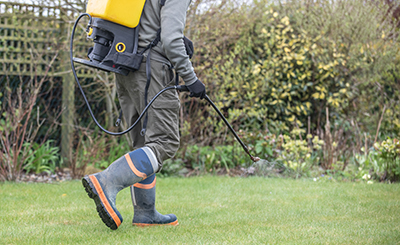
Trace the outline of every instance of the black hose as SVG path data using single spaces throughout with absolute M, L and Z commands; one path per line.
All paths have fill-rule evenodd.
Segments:
M 73 27 L 71 35 L 70 48 L 70 56 L 72 71 L 81 93 L 83 97 L 92 118 L 97 126 L 104 132 L 111 135 L 115 136 L 119 136 L 124 134 L 130 131 L 135 127 L 145 114 L 155 100 L 164 92 L 171 89 L 176 89 L 180 90 L 181 86 L 173 86 L 167 87 L 162 90 L 156 94 L 148 104 L 135 122 L 127 129 L 123 131 L 119 132 L 112 132 L 107 130 L 101 126 L 95 117 L 85 94 L 79 81 L 74 64 L 73 57 L 73 40 L 75 33 L 76 28 L 79 21 L 82 17 L 87 16 L 89 17 L 89 25 L 90 25 L 92 21 L 92 17 L 88 14 L 86 13 L 82 13 L 77 19 Z

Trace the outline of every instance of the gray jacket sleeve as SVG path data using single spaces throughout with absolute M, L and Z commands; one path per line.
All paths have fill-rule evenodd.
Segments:
M 167 57 L 175 68 L 177 72 L 182 78 L 186 85 L 191 85 L 198 79 L 195 73 L 192 65 L 186 52 L 183 40 L 183 32 L 185 27 L 186 21 L 186 13 L 191 0 L 167 0 L 165 4 L 161 9 L 161 36 L 160 36 L 164 51 Z

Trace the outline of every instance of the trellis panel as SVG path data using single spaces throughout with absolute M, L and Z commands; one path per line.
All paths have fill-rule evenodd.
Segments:
M 69 60 L 64 59 L 68 56 L 63 55 L 61 60 L 60 52 L 69 52 L 69 34 L 72 27 L 72 22 L 68 20 L 67 16 L 74 12 L 60 6 L 40 6 L 20 3 L 4 2 L 0 2 L 0 75 L 15 75 L 30 76 L 35 75 L 39 76 L 43 75 L 54 56 L 57 55 L 57 60 L 51 67 L 48 74 L 50 76 L 59 76 L 69 70 Z M 85 41 L 85 35 L 79 35 L 75 43 L 75 52 L 77 56 L 83 57 L 91 44 Z M 93 77 L 94 71 L 85 67 L 77 70 L 80 77 Z

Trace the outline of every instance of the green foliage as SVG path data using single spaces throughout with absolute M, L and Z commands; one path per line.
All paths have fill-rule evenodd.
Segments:
M 290 122 L 296 122 L 301 128 L 303 120 L 296 119 L 309 115 L 311 111 L 320 108 L 312 105 L 321 105 L 325 104 L 337 107 L 344 102 L 348 92 L 344 80 L 340 81 L 338 71 L 338 66 L 345 63 L 344 56 L 342 53 L 334 53 L 319 44 L 320 36 L 314 38 L 310 37 L 306 31 L 302 30 L 294 30 L 289 21 L 287 16 L 282 17 L 276 12 L 270 11 L 270 15 L 265 18 L 271 18 L 272 24 L 268 29 L 262 29 L 261 38 L 268 40 L 264 45 L 264 49 L 260 53 L 262 58 L 257 64 L 253 66 L 253 74 L 256 82 L 267 84 L 268 89 L 266 95 L 263 100 L 271 111 L 270 115 L 272 119 L 286 120 Z M 333 61 L 329 60 L 330 55 L 336 56 L 339 59 Z M 334 45 L 332 42 L 326 46 Z
M 49 79 L 45 76 L 40 78 L 36 77 L 30 77 L 24 82 L 23 77 L 17 78 L 17 85 L 13 84 L 11 80 L 6 76 L 6 80 L 4 94 L 0 109 L 0 179 L 13 181 L 18 179 L 23 169 L 23 165 L 26 161 L 29 155 L 33 150 L 30 148 L 34 144 L 27 144 L 39 139 L 37 135 L 42 125 L 45 120 L 40 118 L 39 113 L 35 115 L 32 113 L 41 89 L 43 85 Z M 51 126 L 41 138 L 46 140 L 48 135 L 52 133 L 52 128 Z
M 254 23 L 257 23 L 262 16 L 266 6 L 260 5 L 260 8 L 254 8 L 245 4 L 238 4 L 233 1 L 224 1 L 217 5 L 209 3 L 214 1 L 205 0 L 200 2 L 205 4 L 206 8 L 200 10 L 199 5 L 194 4 L 189 12 L 188 21 L 187 32 L 194 42 L 196 49 L 193 64 L 199 77 L 207 86 L 207 92 L 211 99 L 222 109 L 224 114 L 236 129 L 242 129 L 247 130 L 247 126 L 244 121 L 249 117 L 245 114 L 232 114 L 231 104 L 236 104 L 237 108 L 241 106 L 243 101 L 238 98 L 230 97 L 227 88 L 232 82 L 236 82 L 236 78 L 244 79 L 247 74 L 241 72 L 239 64 L 247 65 L 252 59 Z M 188 138 L 197 144 L 208 145 L 225 144 L 228 142 L 234 142 L 232 137 L 226 137 L 227 133 L 226 127 L 220 120 L 218 116 L 211 107 L 204 106 L 206 104 L 193 100 L 189 101 L 182 99 L 184 109 L 190 106 L 190 110 L 183 110 L 185 118 L 189 125 L 190 134 L 188 134 Z M 199 126 L 198 120 L 202 119 L 201 128 Z M 256 117 L 252 123 L 259 123 Z M 185 141 L 189 140 L 184 138 Z
M 400 180 L 400 143 L 398 139 L 392 139 L 388 138 L 388 139 L 380 143 L 375 143 L 374 147 L 376 151 L 372 151 L 372 156 L 373 160 L 372 160 L 374 171 L 377 176 L 380 180 L 385 180 L 396 181 Z
M 223 168 L 229 172 L 230 169 L 240 166 L 248 166 L 251 162 L 247 155 L 243 151 L 239 145 L 236 144 L 232 145 L 220 145 L 215 147 L 207 146 L 202 147 L 197 145 L 187 146 L 183 161 L 191 168 L 198 171 L 203 172 L 213 172 Z
M 215 67 L 213 73 L 219 74 L 218 88 L 228 92 L 221 96 L 219 106 L 228 109 L 230 119 L 240 118 L 241 126 L 247 129 L 256 129 L 263 130 L 271 125 L 270 121 L 279 121 L 285 123 L 278 128 L 286 133 L 295 122 L 301 128 L 309 115 L 321 115 L 327 107 L 335 108 L 340 111 L 347 107 L 349 100 L 354 94 L 349 81 L 349 71 L 356 70 L 360 67 L 348 63 L 350 58 L 346 55 L 344 45 L 339 42 L 335 42 L 321 35 L 313 36 L 307 31 L 292 24 L 288 16 L 282 15 L 272 9 L 261 18 L 261 24 L 255 26 L 257 31 L 247 38 L 238 42 L 233 50 L 225 56 L 226 63 Z M 244 59 L 242 57 L 252 57 L 252 60 Z M 251 52 L 247 46 L 252 46 Z
M 389 18 L 397 7 L 385 1 L 364 1 L 360 0 L 350 1 L 332 1 L 324 0 L 316 2 L 301 0 L 291 0 L 286 4 L 278 7 L 278 12 L 290 17 L 295 29 L 305 29 L 311 37 L 322 36 L 319 44 L 331 51 L 335 48 L 344 55 L 345 63 L 339 66 L 339 78 L 344 79 L 351 93 L 348 98 L 348 103 L 339 104 L 339 107 L 329 107 L 333 117 L 356 121 L 360 130 L 372 135 L 376 130 L 376 124 L 379 119 L 384 108 L 394 108 L 398 103 L 399 94 L 396 92 L 399 76 L 395 75 L 399 73 L 399 36 L 398 21 Z M 399 116 L 384 116 L 381 129 L 383 134 L 388 134 L 392 135 L 397 128 L 392 120 Z M 333 61 L 338 58 L 333 55 L 329 59 Z M 328 46 L 327 40 L 333 44 Z
M 266 1 L 256 1 L 249 5 L 236 5 L 232 2 L 228 1 L 216 6 L 211 5 L 203 11 L 199 11 L 188 18 L 189 24 L 188 31 L 196 46 L 196 55 L 193 62 L 200 79 L 206 83 L 209 95 L 223 111 L 225 115 L 235 128 L 250 132 L 259 132 L 268 129 L 272 134 L 289 133 L 293 127 L 306 128 L 306 123 L 310 117 L 310 132 L 320 131 L 325 126 L 325 108 L 329 109 L 332 119 L 339 119 L 360 129 L 360 138 L 365 131 L 368 135 L 374 135 L 376 131 L 376 123 L 379 119 L 382 111 L 386 109 L 381 127 L 381 136 L 388 133 L 394 137 L 398 129 L 398 101 L 398 85 L 400 61 L 398 38 L 395 25 L 385 18 L 389 14 L 387 5 L 372 1 L 321 1 L 317 3 L 301 0 L 291 0 L 279 5 L 270 4 Z M 193 142 L 209 145 L 233 141 L 231 137 L 226 138 L 226 130 L 212 109 L 196 101 L 184 101 L 184 108 L 190 105 L 190 115 L 184 115 L 188 119 L 185 128 L 189 132 L 184 140 L 190 137 Z M 202 121 L 201 128 L 197 122 L 200 117 Z
M 257 133 L 251 133 L 253 132 L 247 133 L 241 129 L 239 132 L 239 137 L 241 137 L 243 141 L 247 143 L 250 151 L 251 152 L 262 159 L 267 159 L 273 162 L 277 158 L 281 151 L 280 150 L 282 146 L 283 140 L 282 135 L 277 136 L 276 134 L 271 134 L 270 132 L 266 131 L 261 132 Z M 238 149 L 241 150 L 244 155 L 243 149 Z
M 359 181 L 366 182 L 371 185 L 375 181 L 386 181 L 391 182 L 398 181 L 400 176 L 400 162 L 399 158 L 400 150 L 400 144 L 398 139 L 390 139 L 385 140 L 380 143 L 375 143 L 373 148 L 369 149 L 361 148 L 362 154 L 354 154 L 350 159 L 349 163 L 345 169 L 336 169 L 326 170 L 327 175 L 336 179 L 336 180 Z
M 319 1 L 291 0 L 281 4 L 274 4 L 261 0 L 248 5 L 236 5 L 231 1 L 225 1 L 219 5 L 210 5 L 203 11 L 198 11 L 190 17 L 188 30 L 197 48 L 193 63 L 201 80 L 206 83 L 208 93 L 236 130 L 240 131 L 250 149 L 266 159 L 273 161 L 283 161 L 285 154 L 293 158 L 291 162 L 294 167 L 286 169 L 299 173 L 302 169 L 300 163 L 312 174 L 318 173 L 311 167 L 321 167 L 325 174 L 348 180 L 370 180 L 378 177 L 369 172 L 373 165 L 370 154 L 360 153 L 360 147 L 369 148 L 375 134 L 378 140 L 387 136 L 398 137 L 399 127 L 400 55 L 398 27 L 391 17 L 393 9 L 382 1 Z M 207 145 L 231 144 L 235 142 L 217 115 L 202 103 L 183 99 L 184 112 L 189 112 L 184 128 L 185 142 L 189 139 L 200 146 Z M 307 155 L 306 145 L 312 148 L 312 143 L 289 137 L 276 137 L 276 135 L 289 135 L 293 128 L 306 129 L 324 141 L 323 149 L 313 149 L 310 158 L 300 157 Z M 209 167 L 217 156 L 204 149 L 205 156 L 196 160 Z M 276 144 L 258 137 L 258 132 L 266 131 L 278 140 Z M 286 151 L 279 141 L 285 140 Z M 383 166 L 385 161 L 379 160 L 379 165 Z M 288 159 L 284 165 L 291 165 Z M 190 109 L 185 110 L 187 104 Z M 331 126 L 329 120 L 334 122 Z
M 262 167 L 263 175 L 269 175 L 276 170 L 286 176 L 294 177 L 309 176 L 312 168 L 318 166 L 322 142 L 316 135 L 312 141 L 298 139 L 303 132 L 301 129 L 292 131 L 292 136 L 283 135 L 277 135 L 266 132 L 261 132 L 256 134 L 252 133 L 247 134 L 242 131 L 238 132 L 244 141 L 249 142 L 248 148 L 253 155 L 261 158 L 263 162 L 268 161 L 268 167 L 255 165 L 237 142 L 231 145 L 205 146 L 201 146 L 195 145 L 186 147 L 184 152 L 179 152 L 175 160 L 166 161 L 165 164 L 175 166 L 178 171 L 179 167 L 183 168 L 183 163 L 191 169 L 202 172 L 217 172 L 224 168 L 229 175 L 231 169 L 255 167 L 260 171 Z M 279 169 L 274 169 L 275 164 Z M 309 134 L 308 139 L 313 138 Z
M 372 177 L 371 172 L 373 169 L 373 165 L 372 163 L 373 161 L 371 157 L 373 153 L 371 152 L 369 153 L 365 152 L 362 154 L 356 154 L 354 155 L 352 160 L 352 164 L 347 167 L 345 171 L 336 171 L 336 175 L 341 175 L 343 177 L 338 180 L 344 179 L 348 179 L 354 181 L 361 181 L 369 183 L 367 184 L 372 184 L 373 182 L 373 175 Z
M 311 168 L 319 162 L 319 158 L 317 153 L 314 152 L 321 150 L 321 145 L 323 145 L 323 141 L 318 138 L 318 136 L 312 137 L 312 135 L 307 135 L 307 139 L 312 139 L 312 144 L 310 144 L 305 140 L 299 139 L 300 134 L 300 130 L 292 130 L 292 137 L 285 135 L 283 137 L 282 152 L 281 150 L 280 154 L 277 159 L 283 162 L 287 168 L 291 169 L 295 174 L 296 178 L 309 175 Z
M 168 159 L 164 161 L 163 166 L 160 172 L 157 176 L 161 176 L 165 177 L 172 176 L 177 176 L 181 173 L 185 174 L 184 173 L 186 172 L 180 172 L 184 169 L 185 165 L 182 159 Z
M 43 144 L 39 144 L 35 142 L 31 143 L 25 143 L 24 146 L 29 149 L 29 155 L 25 163 L 24 168 L 28 173 L 32 172 L 38 174 L 42 172 L 53 173 L 60 158 L 59 155 L 59 147 L 51 146 L 54 140 L 48 140 Z
M 326 143 L 317 136 L 313 136 L 309 134 L 303 139 L 304 131 L 300 129 L 295 129 L 288 135 L 281 135 L 277 136 L 266 132 L 257 134 L 240 132 L 241 136 L 245 141 L 254 143 L 248 145 L 251 152 L 262 159 L 260 164 L 252 163 L 238 144 L 212 147 L 208 146 L 204 147 L 196 145 L 185 147 L 185 153 L 179 152 L 175 159 L 169 160 L 164 163 L 166 168 L 162 175 L 166 176 L 178 174 L 183 168 L 187 167 L 198 172 L 207 172 L 218 173 L 224 168 L 229 175 L 231 169 L 235 169 L 242 168 L 247 169 L 254 168 L 250 174 L 270 176 L 282 176 L 298 178 L 301 177 L 314 177 L 315 181 L 361 181 L 371 184 L 375 181 L 398 181 L 400 176 L 400 142 L 396 139 L 389 139 L 375 145 L 375 149 L 368 150 L 361 148 L 362 153 L 355 154 L 344 162 L 340 157 L 332 163 L 331 168 L 325 169 L 321 168 L 321 162 Z M 339 148 L 334 141 L 332 147 Z

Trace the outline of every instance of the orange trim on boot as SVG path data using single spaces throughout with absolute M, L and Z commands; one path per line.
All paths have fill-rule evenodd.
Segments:
M 125 158 L 128 163 L 129 166 L 134 173 L 136 175 L 141 178 L 142 178 L 142 180 L 146 179 L 147 177 L 147 175 L 146 174 L 139 171 L 134 165 L 129 154 L 129 153 L 125 155 Z
M 178 220 L 175 221 L 170 223 L 160 224 L 154 224 L 138 223 L 132 223 L 133 226 L 145 227 L 150 226 L 162 226 L 166 225 L 165 226 L 169 225 L 171 226 L 175 226 L 179 225 Z
M 148 184 L 135 183 L 134 186 L 134 187 L 142 189 L 153 189 L 151 188 L 155 187 L 156 183 L 156 177 L 155 177 L 152 183 Z
M 109 203 L 102 189 L 102 188 L 97 179 L 95 176 L 90 175 L 89 177 L 93 184 L 102 203 L 103 203 L 106 210 L 114 221 L 116 223 L 117 227 L 119 227 L 121 223 L 121 221 L 116 213 Z

